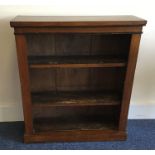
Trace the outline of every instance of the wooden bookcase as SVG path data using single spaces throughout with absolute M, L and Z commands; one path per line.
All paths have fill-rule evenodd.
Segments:
M 137 57 L 140 39 L 142 31 L 142 26 L 146 25 L 146 20 L 133 16 L 121 16 L 67 17 L 60 17 L 18 16 L 11 21 L 11 25 L 14 29 L 16 40 L 17 52 L 21 85 L 22 90 L 23 106 L 25 129 L 24 142 L 31 142 L 56 141 L 92 141 L 115 140 L 126 140 L 126 130 L 128 111 Z

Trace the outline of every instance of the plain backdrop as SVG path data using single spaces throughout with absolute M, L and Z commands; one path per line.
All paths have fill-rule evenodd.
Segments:
M 136 70 L 131 102 L 129 118 L 142 119 L 155 118 L 155 20 L 154 16 L 155 12 L 154 1 L 152 0 L 41 0 L 28 0 L 24 1 L 18 0 L 11 1 L 7 0 L 3 1 L 0 0 L 0 121 L 16 121 L 23 120 L 22 107 L 20 87 L 15 44 L 14 34 L 13 30 L 10 26 L 9 22 L 17 15 L 46 15 L 50 16 L 54 15 L 59 15 L 63 16 L 68 15 L 72 16 L 77 15 L 134 15 L 145 18 L 148 22 L 145 28 L 144 26 L 140 47 L 137 65 Z

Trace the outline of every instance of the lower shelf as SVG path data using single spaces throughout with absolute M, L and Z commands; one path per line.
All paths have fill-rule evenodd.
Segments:
M 120 140 L 124 140 L 126 139 L 126 135 L 125 131 L 119 131 L 115 120 L 111 118 L 102 117 L 98 116 L 98 117 L 94 116 L 84 117 L 85 116 L 81 116 L 79 117 L 65 117 L 49 119 L 45 118 L 38 118 L 34 120 L 34 133 L 30 135 L 25 134 L 24 141 L 28 143 L 29 142 L 44 142 L 51 141 L 55 142 L 58 141 L 62 142 L 71 141 L 103 141 Z
M 102 115 L 103 116 L 98 116 L 92 115 L 90 116 L 72 115 L 66 117 L 64 116 L 52 118 L 40 118 L 34 119 L 34 129 L 36 133 L 44 132 L 61 131 L 78 130 L 117 130 L 117 122 L 114 117 L 106 117 Z
M 118 116 L 120 104 L 121 99 L 119 95 L 115 93 L 109 92 L 49 92 L 41 92 L 39 93 L 32 93 L 33 111 L 34 116 L 33 123 L 34 132 L 30 135 L 25 135 L 25 142 L 33 142 L 56 141 L 89 141 L 122 140 L 126 140 L 126 132 L 118 132 Z

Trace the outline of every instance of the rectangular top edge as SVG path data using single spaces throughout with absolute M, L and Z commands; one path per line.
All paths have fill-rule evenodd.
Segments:
M 10 23 L 11 27 L 42 27 L 65 26 L 141 26 L 146 25 L 147 21 L 141 18 L 131 15 L 120 15 L 118 16 L 16 16 Z

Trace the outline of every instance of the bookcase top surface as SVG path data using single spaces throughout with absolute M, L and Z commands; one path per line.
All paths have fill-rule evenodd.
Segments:
M 135 16 L 129 15 L 123 15 L 119 16 L 16 16 L 10 23 L 12 27 L 44 27 L 61 26 L 141 26 L 146 25 L 147 21 L 141 18 Z

